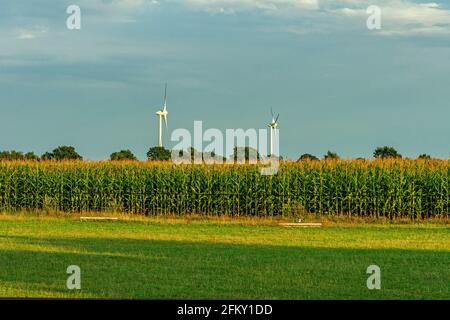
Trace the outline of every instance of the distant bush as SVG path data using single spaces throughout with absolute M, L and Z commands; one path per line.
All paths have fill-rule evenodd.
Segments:
M 12 151 L 0 151 L 0 160 L 15 161 L 25 160 L 29 160 L 38 161 L 40 158 L 32 152 L 29 152 L 25 154 L 23 152 L 19 152 L 14 150 Z
M 256 149 L 246 146 L 248 147 L 234 147 L 233 152 L 233 158 L 234 162 L 254 162 L 256 163 L 259 159 L 260 161 L 260 155 Z
M 122 151 L 112 153 L 110 156 L 110 160 L 112 161 L 116 161 L 133 160 L 137 160 L 137 159 L 133 153 L 129 150 L 120 150 Z
M 26 161 L 27 160 L 36 161 L 40 160 L 40 157 L 38 156 L 33 152 L 29 152 L 24 155 Z
M 382 147 L 377 147 L 373 154 L 375 158 L 385 159 L 386 158 L 402 158 L 402 155 L 398 153 L 396 149 L 392 147 L 386 146 Z
M 324 155 L 324 159 L 327 160 L 338 160 L 340 158 L 337 153 L 329 151 L 328 151 L 326 155 Z
M 167 161 L 171 159 L 171 151 L 166 149 L 163 147 L 153 147 L 147 152 L 147 156 L 149 160 L 154 161 Z
M 316 161 L 320 160 L 315 156 L 307 153 L 302 155 L 301 155 L 299 159 L 297 160 L 300 161 L 308 160 L 312 161 Z
M 53 154 L 51 152 L 48 152 L 44 153 L 41 157 L 41 159 L 45 161 L 51 160 L 55 159 L 53 158 Z
M 429 160 L 433 158 L 429 155 L 425 154 L 420 154 L 422 155 L 419 155 L 418 159 L 421 159 L 424 160 L 422 159 Z
M 59 146 L 59 147 L 55 149 L 51 152 L 47 152 L 41 156 L 42 160 L 55 160 L 59 161 L 66 160 L 81 160 L 83 159 L 76 151 L 74 147 L 70 146 Z

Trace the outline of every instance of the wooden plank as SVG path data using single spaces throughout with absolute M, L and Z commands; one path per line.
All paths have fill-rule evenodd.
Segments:
M 116 217 L 80 217 L 80 220 L 83 221 L 92 221 L 94 222 L 99 221 L 97 222 L 106 221 L 116 221 L 120 220 Z
M 279 225 L 283 227 L 321 227 L 323 226 L 322 223 L 280 223 Z

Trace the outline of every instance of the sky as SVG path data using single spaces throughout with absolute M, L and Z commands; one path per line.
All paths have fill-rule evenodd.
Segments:
M 193 132 L 194 120 L 202 120 L 204 129 L 264 129 L 271 120 L 270 108 L 279 114 L 280 154 L 293 160 L 306 152 L 321 157 L 330 149 L 344 158 L 371 157 L 376 146 L 394 146 L 403 156 L 412 157 L 425 153 L 441 158 L 450 158 L 450 3 L 446 1 L 432 2 L 405 0 L 151 0 L 5 0 L 0 2 L 0 150 L 34 151 L 39 155 L 60 145 L 73 145 L 84 158 L 95 160 L 106 159 L 114 151 L 130 149 L 142 160 L 150 147 L 157 145 L 158 120 L 155 113 L 163 105 L 164 85 L 168 82 L 168 129 L 185 128 Z M 81 7 L 81 30 L 69 30 L 66 25 L 68 6 L 73 4 Z M 368 30 L 366 23 L 369 15 L 366 10 L 371 4 L 381 8 L 381 30 Z M 166 147 L 171 145 L 165 136 Z

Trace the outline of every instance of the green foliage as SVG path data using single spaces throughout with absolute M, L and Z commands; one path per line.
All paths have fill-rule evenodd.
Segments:
M 420 154 L 422 155 L 419 155 L 418 159 L 426 160 L 430 160 L 433 158 L 429 155 L 425 154 Z
M 14 151 L 0 151 L 0 161 L 4 160 L 7 161 L 24 161 L 22 160 L 39 161 L 39 157 L 32 152 L 29 152 L 25 154 L 24 153 L 13 150 Z
M 44 153 L 41 157 L 42 160 L 47 161 L 53 160 L 53 154 L 51 152 L 48 152 Z
M 153 147 L 147 152 L 147 156 L 149 160 L 154 161 L 167 161 L 171 159 L 171 151 L 166 149 L 163 147 Z
M 307 160 L 312 161 L 316 161 L 320 160 L 315 156 L 307 153 L 302 155 L 301 155 L 299 159 L 297 160 L 300 161 Z
M 397 151 L 395 148 L 387 146 L 383 146 L 385 147 L 377 147 L 373 155 L 375 158 L 379 158 L 383 159 L 388 158 L 402 158 L 402 157 Z
M 321 214 L 342 214 L 358 216 L 381 216 L 390 218 L 404 216 L 419 218 L 440 215 L 448 215 L 450 211 L 450 162 L 435 160 L 425 161 L 403 160 L 383 161 L 304 161 L 297 163 L 281 163 L 279 173 L 274 176 L 261 176 L 259 165 L 175 165 L 171 163 L 138 162 L 132 163 L 46 162 L 0 162 L 0 211 L 54 208 L 67 212 L 94 211 L 114 211 L 145 214 L 219 214 L 258 216 L 293 215 L 300 206 L 307 212 Z
M 7 161 L 16 160 L 23 160 L 24 157 L 22 152 L 18 152 L 13 150 L 14 151 L 1 151 L 0 154 L 0 160 L 9 160 Z
M 260 155 L 256 149 L 247 146 L 245 147 L 234 147 L 233 152 L 233 158 L 234 162 L 238 162 L 255 163 L 259 160 L 260 160 Z
M 210 152 L 200 152 L 195 149 L 191 147 L 190 147 L 186 150 L 180 150 L 179 149 L 178 154 L 180 158 L 184 158 L 185 154 L 191 156 L 184 160 L 190 160 L 191 163 L 195 163 L 196 160 L 201 160 L 202 162 L 211 164 L 212 163 L 225 163 L 227 159 L 226 158 L 216 154 L 214 151 Z
M 188 147 L 187 153 L 190 154 L 191 157 L 191 161 L 194 161 L 196 159 L 203 159 L 203 153 L 196 150 L 195 148 L 191 147 L 189 149 Z M 184 151 L 181 151 L 181 154 L 184 154 Z
M 42 160 L 54 160 L 58 161 L 69 160 L 81 160 L 83 159 L 76 151 L 74 147 L 70 146 L 59 146 L 59 147 L 55 149 L 50 153 L 51 152 L 46 152 L 46 153 L 42 155 Z
M 337 153 L 329 151 L 328 151 L 326 155 L 324 155 L 324 159 L 327 160 L 338 160 L 340 158 Z
M 120 150 L 122 151 L 112 153 L 110 157 L 110 160 L 112 161 L 116 161 L 133 160 L 137 160 L 137 159 L 133 153 L 129 150 Z
M 40 160 L 39 156 L 38 156 L 33 152 L 29 152 L 25 154 L 24 157 L 25 160 L 33 161 L 37 161 Z

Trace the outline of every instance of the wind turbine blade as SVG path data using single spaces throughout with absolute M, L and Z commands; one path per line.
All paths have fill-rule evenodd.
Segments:
M 276 118 L 275 123 L 277 123 L 280 115 L 279 113 Z
M 168 115 L 164 116 L 165 125 L 166 129 L 167 137 L 167 141 L 169 141 L 169 132 L 168 125 L 167 116 Z
M 274 117 L 273 108 L 271 106 L 271 113 L 273 119 Z
M 167 83 L 165 84 L 165 88 L 164 103 L 164 108 L 166 108 L 167 102 Z

